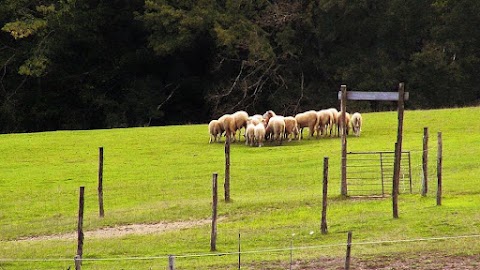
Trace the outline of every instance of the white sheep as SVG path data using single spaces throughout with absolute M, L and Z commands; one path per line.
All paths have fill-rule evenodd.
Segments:
M 255 126 L 256 126 L 251 120 L 247 121 L 247 126 L 245 130 L 245 145 L 248 145 L 253 146 L 255 138 L 254 129 L 255 131 Z
M 316 111 L 312 110 L 310 110 L 296 115 L 295 118 L 297 121 L 298 126 L 300 130 L 300 137 L 303 138 L 303 129 L 308 126 L 309 130 L 310 137 L 313 137 L 316 129 L 317 123 L 317 115 Z
M 362 122 L 363 122 L 361 114 L 357 112 L 355 112 L 351 117 L 351 123 L 353 132 L 355 135 L 355 136 L 359 137 L 361 133 Z
M 256 125 L 254 129 L 254 132 L 255 144 L 259 146 L 257 147 L 262 147 L 264 142 L 266 133 L 265 123 L 263 120 L 262 122 Z
M 274 116 L 269 119 L 266 129 L 266 137 L 270 138 L 271 142 L 272 141 L 278 140 L 280 144 L 282 143 L 285 131 L 285 124 L 284 117 L 282 116 Z
M 333 117 L 332 120 L 332 124 L 329 128 L 329 132 L 331 137 L 332 135 L 332 131 L 336 131 L 336 135 L 339 136 L 338 129 L 339 131 L 338 121 L 339 113 L 337 109 L 333 108 L 326 109 L 331 112 Z M 335 135 L 334 133 L 333 135 Z
M 210 137 L 209 143 L 216 142 L 220 142 L 222 133 L 224 132 L 223 125 L 219 120 L 211 120 L 208 126 Z

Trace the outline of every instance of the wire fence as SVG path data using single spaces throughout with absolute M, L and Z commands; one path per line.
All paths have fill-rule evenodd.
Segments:
M 270 265 L 271 269 L 302 269 L 299 262 L 313 261 L 319 258 L 323 258 L 323 264 L 333 259 L 337 269 L 343 269 L 344 262 L 349 259 L 345 255 L 348 243 L 344 242 L 330 244 L 297 246 L 292 238 L 288 246 L 276 248 L 267 248 L 251 250 L 241 250 L 226 252 L 199 253 L 152 256 L 142 256 L 90 257 L 86 256 L 80 260 L 85 269 L 110 269 L 114 268 L 121 269 L 218 269 L 264 269 L 264 264 Z M 480 249 L 479 239 L 480 234 L 420 238 L 364 241 L 352 241 L 350 244 L 354 260 L 359 260 L 363 257 L 378 256 L 387 256 L 389 248 L 395 245 L 402 245 L 406 247 L 402 250 L 406 254 L 410 251 L 421 248 L 428 253 L 428 248 L 420 246 L 425 243 L 433 251 L 442 247 L 445 241 L 454 241 L 458 242 L 457 246 L 465 250 L 456 250 L 456 254 L 466 254 L 473 249 Z M 41 258 L 19 259 L 0 258 L 0 269 L 71 269 L 74 265 L 74 258 Z M 321 269 L 322 260 L 319 261 L 311 269 Z M 401 258 L 403 254 L 397 255 Z

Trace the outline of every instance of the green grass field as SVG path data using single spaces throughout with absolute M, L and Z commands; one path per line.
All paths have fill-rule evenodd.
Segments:
M 261 148 L 246 147 L 242 142 L 231 145 L 231 203 L 223 203 L 224 143 L 209 144 L 207 125 L 172 126 L 84 131 L 66 131 L 0 135 L 0 269 L 66 269 L 72 265 L 77 246 L 76 237 L 28 239 L 41 236 L 62 235 L 76 232 L 79 186 L 86 186 L 84 230 L 88 231 L 128 224 L 151 224 L 163 222 L 192 222 L 211 219 L 211 174 L 218 171 L 220 200 L 217 248 L 219 252 L 237 252 L 239 232 L 243 251 L 252 251 L 242 255 L 243 269 L 253 269 L 259 265 L 280 265 L 289 261 L 290 248 L 293 242 L 295 260 L 309 260 L 313 258 L 343 256 L 346 233 L 352 230 L 355 242 L 369 242 L 480 234 L 480 107 L 405 112 L 403 149 L 412 151 L 413 194 L 403 192 L 399 198 L 400 219 L 392 219 L 391 198 L 340 198 L 340 138 L 309 139 L 285 143 L 281 146 L 267 144 Z M 210 225 L 196 226 L 159 233 L 84 239 L 85 269 L 166 269 L 168 254 L 185 255 L 210 253 Z M 469 238 L 461 240 L 424 241 L 395 244 L 375 244 L 354 246 L 353 256 L 372 257 L 400 253 L 438 252 L 455 255 L 480 254 L 479 239 Z M 365 113 L 362 137 L 348 137 L 348 151 L 392 151 L 396 140 L 397 112 Z M 237 255 L 179 257 L 176 262 L 177 269 L 236 269 Z M 320 235 L 323 164 L 323 157 L 330 157 L 329 184 L 328 235 Z M 429 165 L 430 179 L 428 196 L 420 197 L 423 127 L 429 127 Z M 443 134 L 443 206 L 436 207 L 436 144 L 438 130 Z M 98 149 L 104 147 L 104 186 L 105 218 L 99 218 L 97 196 Z M 267 252 L 253 252 L 273 249 L 287 249 Z

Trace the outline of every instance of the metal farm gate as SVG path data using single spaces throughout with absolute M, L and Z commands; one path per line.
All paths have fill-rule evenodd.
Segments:
M 348 196 L 384 196 L 392 193 L 392 184 L 394 167 L 395 151 L 378 151 L 376 152 L 347 152 L 348 161 L 347 166 L 347 182 Z M 402 155 L 400 167 L 400 184 L 399 188 L 400 192 L 408 192 L 412 193 L 411 156 L 409 151 L 402 151 Z

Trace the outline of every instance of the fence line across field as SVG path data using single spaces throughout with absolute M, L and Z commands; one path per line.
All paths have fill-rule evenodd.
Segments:
M 125 260 L 123 261 L 132 260 L 146 260 L 167 259 L 172 256 L 176 258 L 212 257 L 217 256 L 222 256 L 244 254 L 272 253 L 277 252 L 285 252 L 293 250 L 306 250 L 339 247 L 343 247 L 347 245 L 344 243 L 339 243 L 337 244 L 306 246 L 296 246 L 285 248 L 267 249 L 251 250 L 238 252 L 238 251 L 233 252 L 211 253 L 188 254 L 178 255 L 167 255 L 143 257 L 127 257 L 105 258 L 82 258 L 81 261 L 114 261 Z M 480 238 L 480 234 L 476 234 L 472 235 L 448 236 L 425 238 L 404 239 L 394 240 L 368 241 L 362 242 L 353 242 L 352 240 L 351 246 L 370 245 L 376 245 L 393 244 L 404 243 L 421 242 L 434 241 L 455 240 L 473 238 Z M 0 262 L 57 262 L 72 261 L 72 258 L 44 259 L 40 258 L 32 259 L 16 259 L 0 258 Z

